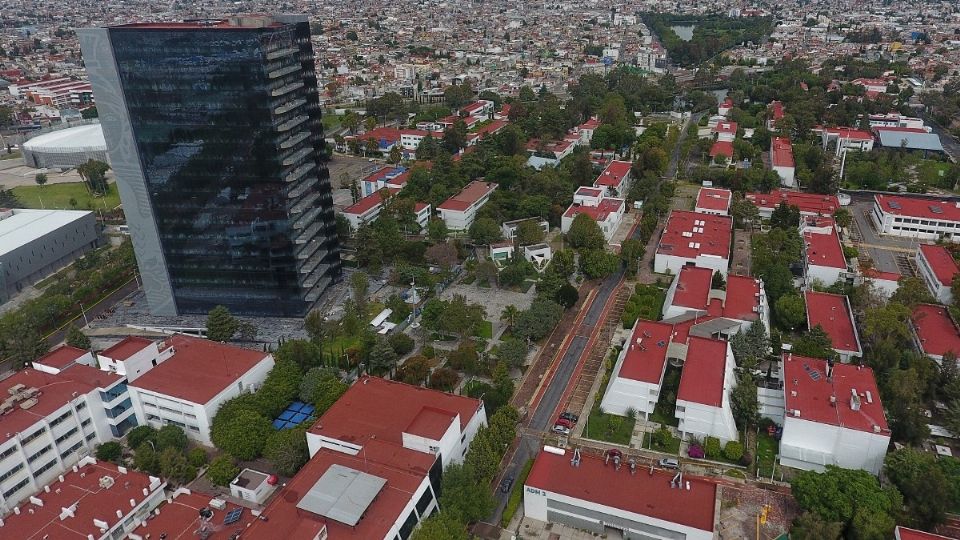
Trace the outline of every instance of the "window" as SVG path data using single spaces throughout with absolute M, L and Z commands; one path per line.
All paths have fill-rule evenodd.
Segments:
M 56 439 L 55 441 L 59 446 L 59 444 L 72 436 L 77 432 L 79 428 L 75 427 L 73 428 Z
M 45 433 L 45 428 L 42 428 L 35 432 L 27 436 L 22 439 L 22 444 L 24 445 L 28 444 L 40 436 Z
M 39 458 L 44 454 L 51 450 L 52 445 L 48 445 L 43 448 L 29 457 L 28 458 L 28 463 L 32 463 Z
M 39 477 L 43 473 L 55 466 L 58 460 L 54 459 L 48 463 L 40 468 L 34 473 L 34 477 Z
M 14 486 L 7 490 L 3 492 L 4 498 L 9 498 L 29 483 L 29 478 L 26 478 Z
M 54 419 L 50 422 L 50 427 L 54 427 L 54 426 L 58 425 L 64 421 L 70 416 L 71 412 L 69 409 L 68 411 L 58 417 Z
M 16 445 L 14 445 L 9 448 L 1 452 L 0 453 L 0 461 L 1 461 L 11 455 L 17 451 L 17 449 Z
M 11 469 L 1 475 L 0 476 L 0 483 L 1 483 L 23 469 L 24 466 L 23 463 L 19 463 Z
M 76 410 L 79 411 L 84 410 L 87 406 L 86 402 L 84 401 L 82 401 L 76 405 Z
M 81 422 L 81 426 L 84 427 L 90 426 L 91 420 L 89 417 Z

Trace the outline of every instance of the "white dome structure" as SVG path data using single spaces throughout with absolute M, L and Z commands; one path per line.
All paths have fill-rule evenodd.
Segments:
M 23 144 L 23 156 L 26 165 L 35 168 L 57 168 L 64 169 L 76 167 L 92 159 L 108 162 L 106 145 L 101 125 L 97 123 L 56 130 L 38 135 L 30 139 Z

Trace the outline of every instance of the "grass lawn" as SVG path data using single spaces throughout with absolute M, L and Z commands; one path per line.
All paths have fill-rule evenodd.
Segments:
M 42 186 L 19 186 L 12 189 L 13 194 L 28 208 L 67 209 L 89 210 L 100 209 L 111 210 L 120 205 L 120 199 L 115 184 L 110 184 L 110 192 L 103 197 L 93 197 L 89 192 L 85 184 L 81 182 L 71 182 L 73 183 L 49 184 Z M 71 199 L 75 200 L 76 206 L 70 204 Z
M 629 298 L 624 310 L 622 317 L 624 328 L 631 328 L 638 318 L 642 319 L 655 321 L 660 319 L 662 309 L 666 294 L 666 290 L 653 285 L 637 284 L 633 295 Z
M 757 435 L 758 439 L 757 454 L 757 468 L 760 476 L 764 476 L 769 477 L 772 473 L 779 447 L 779 442 L 774 438 L 770 436 L 762 431 Z
M 625 445 L 629 445 L 635 424 L 635 420 L 625 417 L 602 413 L 598 408 L 591 409 L 591 411 L 584 430 L 583 437 L 591 439 L 598 440 Z
M 324 111 L 322 115 L 322 121 L 323 127 L 325 131 L 331 131 L 337 129 L 340 125 L 342 116 L 337 115 L 332 111 Z
M 651 440 L 650 442 L 651 433 L 644 433 L 643 444 L 643 448 L 651 448 L 654 450 L 675 455 L 679 455 L 679 451 L 681 443 L 680 439 L 676 437 L 671 437 L 665 446 L 661 446 L 655 444 L 651 446 Z
M 676 406 L 676 396 L 679 386 L 681 368 L 676 367 L 668 364 L 664 375 L 663 384 L 660 391 L 658 402 L 656 403 L 654 411 L 650 418 L 651 421 L 672 426 L 677 428 L 679 420 L 674 414 Z
M 21 155 L 20 151 L 14 151 L 11 153 L 6 153 L 4 148 L 4 150 L 2 154 L 0 154 L 0 160 L 3 160 L 16 159 L 22 156 Z
M 479 326 L 474 334 L 478 337 L 486 339 L 492 339 L 493 335 L 493 327 L 491 321 L 484 320 Z

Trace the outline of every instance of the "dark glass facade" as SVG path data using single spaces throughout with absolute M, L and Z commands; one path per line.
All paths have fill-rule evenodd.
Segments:
M 109 28 L 109 38 L 146 190 L 177 313 L 204 313 L 221 304 L 240 314 L 274 316 L 303 316 L 340 272 L 339 252 L 325 154 L 313 56 L 307 22 L 261 25 L 132 25 Z

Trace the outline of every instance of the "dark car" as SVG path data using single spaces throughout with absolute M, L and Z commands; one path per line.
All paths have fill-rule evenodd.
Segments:
M 560 419 L 564 419 L 569 421 L 575 424 L 578 422 L 579 418 L 578 416 L 572 413 L 568 412 L 565 412 L 560 415 Z
M 514 482 L 514 477 L 511 475 L 506 477 L 501 481 L 500 488 L 501 493 L 509 493 L 511 489 Z

